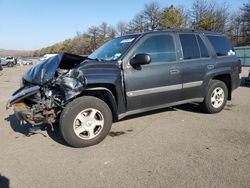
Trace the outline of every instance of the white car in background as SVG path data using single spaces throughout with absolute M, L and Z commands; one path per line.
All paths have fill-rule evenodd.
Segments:
M 29 59 L 20 58 L 19 60 L 18 58 L 17 64 L 21 66 L 24 65 L 33 65 L 33 61 Z
M 44 61 L 48 59 L 57 55 L 59 54 L 45 54 L 41 59 L 40 57 L 40 61 Z
M 24 59 L 22 63 L 24 64 L 22 65 L 33 65 L 33 64 L 32 60 L 28 59 Z

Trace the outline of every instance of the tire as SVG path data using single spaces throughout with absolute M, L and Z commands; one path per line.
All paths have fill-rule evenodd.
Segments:
M 225 83 L 219 80 L 212 80 L 211 82 L 207 93 L 202 104 L 201 105 L 201 109 L 205 112 L 211 114 L 220 113 L 218 112 L 222 111 L 227 102 L 228 96 L 228 91 L 227 87 Z
M 14 64 L 10 62 L 9 64 L 8 62 L 8 67 L 13 67 L 14 65 Z
M 76 99 L 68 104 L 61 114 L 60 121 L 60 131 L 63 137 L 68 144 L 74 147 L 80 148 L 81 147 L 86 147 L 98 144 L 108 135 L 111 128 L 113 119 L 112 117 L 112 113 L 108 105 L 103 101 L 97 98 L 89 96 L 85 96 Z

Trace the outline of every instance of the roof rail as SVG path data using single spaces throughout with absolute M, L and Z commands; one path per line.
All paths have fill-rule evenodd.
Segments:
M 157 28 L 159 29 L 149 30 L 146 31 L 188 31 L 190 32 L 191 30 L 192 32 L 199 31 L 192 28 L 175 28 L 177 29 L 173 28 Z

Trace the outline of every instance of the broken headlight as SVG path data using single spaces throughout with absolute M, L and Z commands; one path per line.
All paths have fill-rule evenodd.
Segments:
M 62 76 L 57 79 L 56 84 L 64 91 L 65 95 L 65 99 L 66 101 L 74 97 L 82 92 L 85 87 L 86 83 L 86 79 L 81 71 L 75 70 L 77 69 L 72 69 L 66 74 Z

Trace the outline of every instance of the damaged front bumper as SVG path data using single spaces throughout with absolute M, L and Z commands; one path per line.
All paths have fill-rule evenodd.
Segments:
M 23 99 L 35 94 L 38 92 L 39 92 L 40 86 L 32 86 L 34 87 L 22 88 L 21 88 L 18 90 L 13 94 L 11 99 L 7 102 L 6 109 L 8 109 L 15 103 L 22 100 Z
M 46 122 L 46 119 L 42 116 L 38 114 L 34 114 L 32 110 L 30 110 L 26 104 L 22 102 L 18 102 L 13 105 L 14 107 L 14 113 L 17 118 L 21 121 L 25 121 L 33 125 L 36 125 L 41 124 Z
M 14 113 L 18 119 L 18 120 L 23 121 L 25 121 L 33 125 L 42 123 L 44 121 L 42 117 L 41 116 L 35 117 L 33 112 L 22 100 L 30 96 L 34 95 L 39 92 L 40 88 L 40 86 L 32 86 L 34 87 L 22 88 L 21 88 L 15 92 L 12 96 L 12 98 L 8 101 L 6 105 L 6 109 L 8 109 L 13 106 L 14 106 Z
M 47 117 L 52 114 L 53 115 L 54 115 L 54 111 L 53 110 L 47 111 L 43 111 L 39 113 L 37 113 L 36 109 L 28 106 L 24 101 L 26 99 L 32 96 L 33 95 L 35 95 L 40 92 L 40 86 L 34 86 L 26 88 L 21 88 L 14 93 L 12 97 L 8 102 L 6 106 L 6 110 L 7 109 L 13 106 L 14 108 L 14 113 L 18 119 L 18 120 L 23 121 L 24 121 L 33 125 L 37 125 L 45 123 L 50 123 L 46 117 Z
M 44 113 L 40 114 L 36 113 L 27 106 L 26 104 L 22 102 L 18 102 L 13 105 L 14 107 L 14 113 L 17 118 L 21 121 L 25 121 L 33 125 L 38 125 L 46 123 L 54 123 L 52 122 L 48 122 L 48 115 L 54 115 L 54 111 L 53 110 L 49 111 L 47 111 Z

